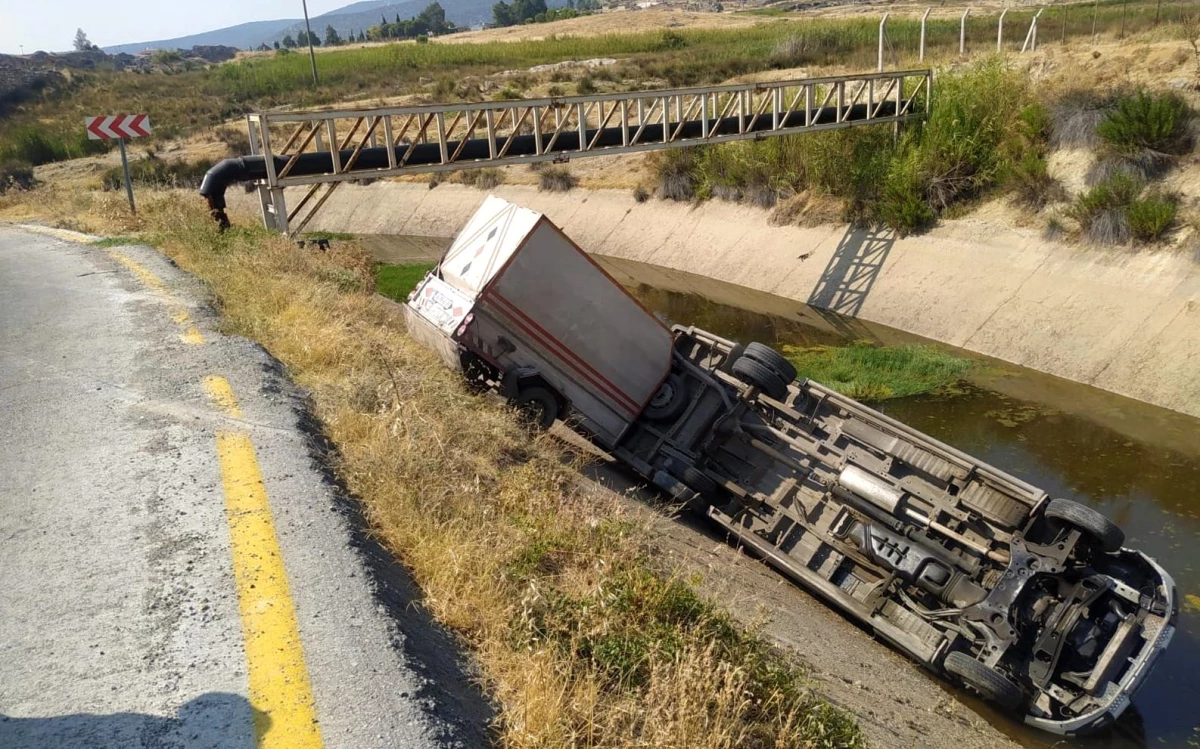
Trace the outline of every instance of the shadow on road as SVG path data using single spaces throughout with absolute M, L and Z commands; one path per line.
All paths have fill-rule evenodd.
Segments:
M 176 747 L 180 749 L 253 749 L 255 745 L 255 722 L 265 732 L 271 720 L 264 713 L 254 710 L 245 697 L 229 693 L 214 692 L 199 696 L 181 706 L 174 718 L 137 713 L 91 714 L 85 713 L 33 718 L 15 718 L 0 714 L 0 748 L 9 749 L 126 749 L 133 747 Z
M 862 309 L 896 240 L 895 233 L 888 229 L 879 230 L 850 226 L 846 231 L 807 301 L 808 305 L 851 317 L 857 316 Z

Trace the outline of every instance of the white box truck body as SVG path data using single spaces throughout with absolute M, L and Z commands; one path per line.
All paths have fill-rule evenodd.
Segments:
M 413 292 L 409 327 L 455 366 L 466 368 L 475 363 L 493 370 L 492 376 L 523 372 L 543 380 L 570 408 L 580 427 L 606 445 L 614 445 L 639 415 L 671 370 L 672 332 L 543 215 L 489 196 L 457 237 L 435 271 Z M 463 353 L 479 359 L 463 362 Z

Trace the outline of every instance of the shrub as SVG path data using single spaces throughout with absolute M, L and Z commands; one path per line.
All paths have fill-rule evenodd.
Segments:
M 643 185 L 639 184 L 633 189 L 633 197 L 636 203 L 643 203 L 649 200 L 650 196 L 650 193 Z
M 24 163 L 13 161 L 0 164 L 0 195 L 12 190 L 26 190 L 31 189 L 37 184 L 32 167 Z
M 215 133 L 217 140 L 226 145 L 227 150 L 230 156 L 243 156 L 251 154 L 251 147 L 248 133 L 241 129 L 230 127 L 224 127 L 216 129 Z
M 501 169 L 493 167 L 480 169 L 475 171 L 473 183 L 476 188 L 483 190 L 489 190 L 494 188 L 504 182 L 504 174 Z
M 1172 155 L 1182 155 L 1191 150 L 1190 122 L 1193 113 L 1188 103 L 1175 93 L 1151 93 L 1141 90 L 1117 100 L 1115 107 L 1096 127 L 1096 133 L 1110 149 L 1117 153 L 1136 155 L 1145 150 Z
M 1137 198 L 1143 187 L 1143 183 L 1125 174 L 1115 174 L 1110 178 L 1078 196 L 1067 215 L 1077 221 L 1084 236 L 1096 244 L 1123 244 L 1129 241 L 1130 231 L 1127 209 Z
M 493 99 L 500 100 L 514 100 L 521 99 L 523 96 L 522 92 L 514 88 L 510 84 L 495 94 Z
M 695 195 L 695 178 L 693 172 L 696 165 L 696 149 L 691 148 L 671 149 L 651 154 L 649 165 L 659 184 L 657 192 L 660 199 L 680 201 L 690 201 Z
M 596 93 L 598 90 L 591 75 L 586 74 L 577 81 L 576 86 L 577 93 L 580 95 L 588 95 Z
M 882 221 L 902 236 L 922 230 L 933 222 L 935 215 L 929 204 L 923 185 L 919 158 L 916 151 L 910 151 L 906 156 L 897 162 L 889 172 L 884 185 L 882 197 L 878 210 Z
M 551 85 L 547 90 L 547 95 L 551 97 L 559 97 L 564 95 L 564 91 L 560 86 L 556 85 Z
M 1047 205 L 1065 198 L 1065 193 L 1060 182 L 1049 174 L 1048 166 L 1044 155 L 1031 150 L 1024 155 L 1014 166 L 1010 175 L 1009 184 L 1016 203 L 1038 212 Z
M 662 51 L 670 51 L 679 50 L 687 46 L 687 40 L 681 33 L 674 31 L 668 30 L 661 33 L 658 49 Z
M 567 192 L 577 186 L 578 180 L 566 166 L 550 165 L 540 170 L 539 190 L 551 192 Z
M 1160 193 L 1152 193 L 1141 198 L 1133 200 L 1125 211 L 1130 234 L 1137 241 L 1148 243 L 1160 240 L 1174 224 L 1177 212 L 1177 200 L 1176 196 Z

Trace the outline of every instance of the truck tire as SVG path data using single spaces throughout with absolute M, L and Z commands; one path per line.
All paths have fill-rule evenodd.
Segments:
M 674 420 L 680 416 L 686 408 L 689 402 L 686 381 L 681 375 L 672 372 L 653 395 L 644 412 L 648 420 L 665 422 Z
M 963 684 L 976 692 L 985 699 L 1009 710 L 1014 710 L 1020 705 L 1024 698 L 1021 688 L 1002 673 L 986 665 L 964 652 L 955 651 L 948 654 L 944 662 L 944 667 L 947 672 L 959 678 Z
M 685 466 L 681 478 L 682 483 L 702 497 L 709 499 L 715 497 L 718 491 L 718 486 L 716 482 L 704 472 L 692 466 Z
M 748 384 L 760 390 L 772 399 L 781 400 L 786 397 L 788 391 L 786 382 L 774 370 L 754 359 L 744 356 L 734 362 L 732 369 L 734 375 Z
M 797 377 L 797 372 L 793 364 L 777 351 L 771 347 L 757 342 L 751 342 L 746 346 L 743 356 L 755 360 L 771 369 L 787 383 L 794 381 Z
M 1101 513 L 1076 502 L 1061 498 L 1052 498 L 1042 515 L 1047 518 L 1079 529 L 1105 553 L 1117 552 L 1122 546 L 1125 539 L 1124 532 Z
M 512 402 L 513 407 L 517 410 L 521 420 L 533 426 L 548 430 L 559 416 L 560 408 L 558 400 L 554 393 L 547 388 L 539 386 L 532 386 L 522 390 Z

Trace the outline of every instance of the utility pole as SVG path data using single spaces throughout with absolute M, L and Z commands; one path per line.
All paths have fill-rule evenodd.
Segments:
M 313 37 L 307 9 L 307 4 L 306 0 L 302 0 L 307 36 L 314 87 L 318 86 L 319 82 L 313 42 Z

